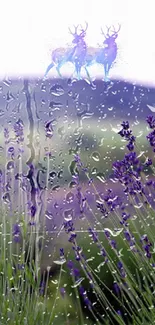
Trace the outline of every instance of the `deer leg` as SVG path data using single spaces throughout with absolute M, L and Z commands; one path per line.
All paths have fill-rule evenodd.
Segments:
M 81 79 L 80 71 L 81 73 L 81 64 L 80 66 L 78 61 L 76 62 L 75 63 L 75 69 L 78 81 L 79 80 Z
M 110 80 L 108 77 L 109 71 L 110 69 L 108 63 L 105 63 L 104 66 L 105 75 L 104 80 L 106 82 Z
M 85 70 L 88 78 L 89 80 L 90 82 L 91 80 L 91 79 L 88 69 L 87 71 L 87 66 L 85 66 Z
M 44 75 L 44 79 L 45 78 L 50 70 L 54 67 L 54 63 L 52 61 L 52 63 L 48 65 L 50 66 L 48 66 Z
M 62 78 L 62 76 L 60 72 L 61 64 L 58 64 L 56 67 L 56 69 L 60 78 Z

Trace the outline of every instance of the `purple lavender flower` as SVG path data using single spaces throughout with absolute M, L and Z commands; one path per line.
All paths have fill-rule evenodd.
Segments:
M 144 243 L 143 248 L 145 252 L 146 256 L 146 257 L 150 259 L 152 256 L 151 252 L 150 251 L 151 246 L 152 248 L 152 244 L 149 240 L 147 235 L 145 233 L 142 237 L 141 235 L 140 241 L 143 245 Z
M 87 294 L 87 293 L 83 286 L 80 286 L 79 288 L 79 292 L 83 299 L 86 306 L 90 308 L 91 306 L 91 302 L 88 297 Z
M 76 268 L 72 260 L 69 260 L 67 264 L 67 266 L 70 270 L 71 271 L 71 275 L 75 277 L 75 280 L 78 280 L 80 277 L 80 272 L 78 268 Z
M 149 142 L 152 148 L 153 147 L 154 148 L 153 151 L 155 152 L 155 130 L 154 130 L 150 133 L 148 133 L 150 134 L 146 136 L 146 137 Z
M 132 131 L 130 129 L 129 122 L 127 121 L 125 122 L 124 122 L 120 125 L 123 127 L 118 133 L 119 135 L 129 142 L 127 145 L 127 147 L 129 151 L 133 151 L 134 149 L 134 145 L 136 138 L 132 135 Z
M 17 139 L 18 144 L 19 142 L 23 142 L 24 141 L 23 126 L 24 125 L 22 120 L 20 119 L 18 119 L 14 125 L 14 129 L 15 135 Z
M 32 205 L 31 208 L 31 216 L 32 218 L 35 217 L 36 211 L 36 209 L 37 211 L 36 206 Z
M 89 230 L 88 231 L 91 236 L 92 240 L 93 238 L 94 243 L 97 243 L 98 241 L 98 236 L 96 232 L 95 233 L 95 229 L 94 231 L 91 227 L 87 229 Z
M 39 289 L 39 293 L 40 295 L 44 295 L 46 284 L 44 281 L 41 281 Z
M 152 165 L 152 159 L 148 158 L 146 162 L 145 163 L 146 168 L 147 167 Z
M 65 296 L 65 294 L 66 292 L 64 287 L 61 287 L 60 289 L 60 293 L 63 299 Z
M 119 285 L 115 282 L 113 285 L 114 292 L 118 295 L 120 293 L 120 289 Z
M 155 129 L 155 118 L 153 116 L 149 115 L 146 119 L 146 122 L 150 125 L 148 126 L 152 129 Z
M 9 137 L 9 129 L 8 128 L 4 128 L 4 135 L 5 139 L 8 139 Z
M 13 232 L 12 232 L 14 240 L 16 243 L 19 243 L 21 239 L 21 234 L 20 225 L 17 223 L 13 225 Z
M 120 272 L 121 277 L 124 278 L 126 277 L 126 273 L 124 269 L 123 265 L 121 261 L 120 260 L 117 264 L 117 266 Z

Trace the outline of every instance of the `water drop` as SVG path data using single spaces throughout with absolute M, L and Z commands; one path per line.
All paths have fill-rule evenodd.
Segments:
M 12 171 L 14 168 L 14 162 L 13 161 L 9 161 L 7 164 L 7 170 Z
M 112 230 L 108 228 L 104 228 L 104 231 L 106 231 L 110 233 L 113 237 L 117 237 L 119 234 L 120 236 L 120 234 L 123 230 L 123 228 L 118 229 L 114 229 L 112 232 Z
M 4 110 L 0 109 L 0 116 L 1 118 L 4 114 L 5 113 Z
M 95 167 L 93 167 L 91 171 L 92 175 L 95 175 L 97 172 L 97 168 Z
M 99 174 L 98 172 L 96 176 L 97 178 L 98 179 L 103 183 L 107 182 L 106 181 L 103 173 L 99 172 Z
M 61 169 L 58 173 L 58 177 L 59 179 L 63 178 L 63 171 Z
M 53 219 L 53 215 L 48 211 L 46 211 L 45 216 L 47 219 L 52 220 Z
M 137 209 L 138 209 L 142 208 L 143 204 L 144 203 L 140 202 L 137 204 L 133 206 Z
M 74 161 L 72 161 L 69 166 L 69 170 L 72 176 L 73 175 L 77 175 L 78 174 L 78 170 L 76 166 L 76 162 Z
M 56 96 L 60 96 L 64 94 L 64 90 L 62 86 L 57 84 L 55 85 L 50 88 L 50 92 L 51 94 Z
M 144 153 L 145 155 L 145 151 L 141 151 L 137 157 L 138 158 L 142 157 L 143 155 Z
M 152 105 L 147 105 L 148 108 L 153 112 L 155 112 L 155 107 L 151 106 Z
M 50 172 L 49 175 L 50 179 L 54 179 L 56 177 L 57 173 L 54 171 Z
M 100 268 L 105 265 L 105 261 L 101 262 L 97 267 L 97 269 L 95 269 L 95 272 L 99 273 L 100 272 Z
M 46 87 L 43 83 L 41 86 L 41 90 L 42 92 L 46 92 Z
M 78 92 L 77 94 L 76 92 L 72 97 L 73 100 L 76 101 L 78 100 L 79 96 Z
M 97 152 L 93 152 L 92 155 L 92 159 L 97 162 L 100 160 L 100 154 Z
M 10 195 L 7 191 L 3 196 L 4 203 L 7 204 L 11 202 Z
M 53 191 L 57 192 L 58 191 L 60 190 L 60 186 L 58 185 L 57 185 L 53 187 L 52 190 Z
M 75 188 L 77 186 L 77 182 L 75 181 L 71 181 L 69 184 L 69 188 Z
M 70 96 L 70 98 L 73 94 L 71 90 L 68 92 L 68 96 Z
M 70 77 L 67 81 L 67 85 L 70 86 L 72 86 L 72 79 Z
M 73 216 L 73 215 L 74 210 L 72 209 L 68 209 L 70 210 L 65 210 L 64 213 L 64 218 L 67 222 L 68 221 L 72 220 Z
M 3 80 L 3 84 L 4 84 L 9 87 L 12 83 L 12 81 L 8 79 L 4 79 L 6 80 Z
M 135 215 L 134 214 L 131 218 L 131 220 L 136 220 L 138 217 Z
M 8 153 L 14 153 L 14 147 L 12 146 L 8 148 Z
M 16 98 L 11 94 L 13 93 L 8 92 L 6 97 L 6 101 L 9 103 Z
M 72 192 L 68 192 L 66 196 L 66 202 L 69 203 L 73 202 L 74 198 L 74 194 Z
M 77 287 L 81 284 L 84 279 L 82 276 L 81 278 L 79 278 L 76 282 L 75 280 L 75 284 L 70 287 L 75 288 Z
M 51 111 L 60 110 L 60 108 L 64 105 L 62 103 L 58 102 L 51 101 L 49 105 L 49 108 L 53 110 Z
M 63 265 L 66 261 L 66 259 L 65 258 L 61 258 L 63 259 L 52 261 L 56 264 L 59 265 Z

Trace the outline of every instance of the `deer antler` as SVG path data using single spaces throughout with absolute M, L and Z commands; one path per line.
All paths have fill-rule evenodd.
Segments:
M 85 27 L 84 32 L 86 32 L 88 28 L 88 22 L 85 21 Z
M 101 33 L 106 39 L 111 36 L 109 34 L 109 33 L 111 26 L 110 27 L 106 26 L 107 30 L 107 34 L 106 35 L 101 27 Z
M 70 28 L 68 28 L 71 35 L 75 36 L 76 34 L 77 36 L 77 30 L 79 26 L 80 25 L 75 26 L 74 24 L 74 27 L 75 31 L 73 33 Z
M 115 26 L 112 26 L 114 30 L 112 31 L 114 34 L 114 35 L 118 34 L 119 30 L 120 32 L 121 26 L 122 25 L 118 24 L 118 30 L 116 32 Z
M 80 25 L 81 29 L 81 32 L 79 36 L 81 36 L 85 35 L 86 32 L 88 27 L 88 23 L 86 21 L 85 23 L 85 29 L 81 26 L 83 25 Z

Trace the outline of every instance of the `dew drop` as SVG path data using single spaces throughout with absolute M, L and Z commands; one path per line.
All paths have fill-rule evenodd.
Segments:
M 63 171 L 61 169 L 58 173 L 58 177 L 59 179 L 63 178 Z
M 70 96 L 70 98 L 73 94 L 71 90 L 68 92 L 68 96 Z
M 77 287 L 81 284 L 84 279 L 82 276 L 81 278 L 79 278 L 76 282 L 75 280 L 75 284 L 70 287 L 75 288 Z
M 7 191 L 3 196 L 4 203 L 7 204 L 11 202 L 10 195 Z
M 3 84 L 4 84 L 9 87 L 11 86 L 12 82 L 10 79 L 5 79 L 4 81 L 3 79 Z
M 72 86 L 72 79 L 70 77 L 67 81 L 67 85 L 70 86 Z
M 1 118 L 4 114 L 5 113 L 4 110 L 0 109 L 0 116 Z
M 100 160 L 100 154 L 97 152 L 93 152 L 92 155 L 92 159 L 97 162 Z
M 74 194 L 72 192 L 68 192 L 66 196 L 66 202 L 69 203 L 73 202 L 74 198 Z
M 65 258 L 61 258 L 63 259 L 52 261 L 56 264 L 59 265 L 63 265 L 66 261 L 66 259 Z
M 12 146 L 8 148 L 8 153 L 14 153 L 14 147 Z
M 47 219 L 52 220 L 53 219 L 53 215 L 48 211 L 46 211 L 45 216 Z
M 64 90 L 62 86 L 58 84 L 55 85 L 50 88 L 50 92 L 51 94 L 56 96 L 60 96 L 64 94 Z
M 142 208 L 143 204 L 141 201 L 140 203 L 139 203 L 136 205 L 133 206 L 137 209 L 138 209 Z
M 74 210 L 72 209 L 68 209 L 70 210 L 65 210 L 64 213 L 64 218 L 67 222 L 68 221 L 72 220 L 73 216 L 73 215 Z
M 135 215 L 134 214 L 131 218 L 131 220 L 136 220 L 138 217 Z
M 60 190 L 60 186 L 58 185 L 57 185 L 53 187 L 52 190 L 53 191 L 57 192 L 58 191 Z
M 60 110 L 60 108 L 64 105 L 62 103 L 58 102 L 51 101 L 49 105 L 49 108 L 53 110 L 51 111 Z
M 43 83 L 41 86 L 41 90 L 42 92 L 46 92 L 46 87 Z
M 97 172 L 97 168 L 95 167 L 93 167 L 91 171 L 92 175 L 95 175 Z
M 12 171 L 14 168 L 14 162 L 13 161 L 9 161 L 7 164 L 7 170 Z
M 101 267 L 105 265 L 105 261 L 103 262 L 101 262 L 97 267 L 95 270 L 95 272 L 99 273 L 101 268 Z
M 153 112 L 155 112 L 155 107 L 151 106 L 152 105 L 147 105 L 148 108 Z
M 70 189 L 71 188 L 75 188 L 77 186 L 77 182 L 73 181 L 72 180 L 69 184 Z
M 56 176 L 57 175 L 55 171 L 53 171 L 49 173 L 49 175 L 50 179 L 54 179 Z
M 113 237 L 116 237 L 120 235 L 120 234 L 123 230 L 123 228 L 117 229 L 112 231 L 112 230 L 108 228 L 104 228 L 104 231 L 106 231 L 110 233 Z
M 98 172 L 96 176 L 97 178 L 98 179 L 103 183 L 107 182 L 106 181 L 103 173 L 99 172 L 99 174 Z

